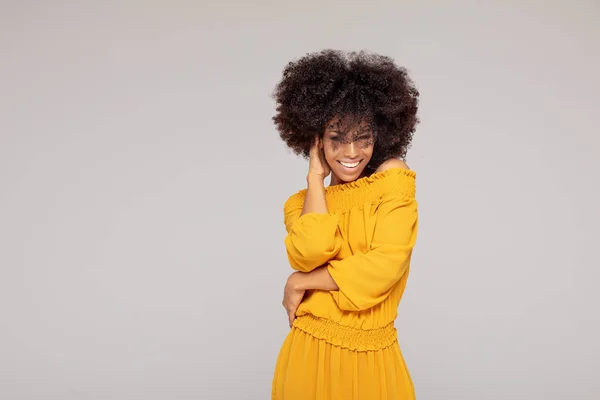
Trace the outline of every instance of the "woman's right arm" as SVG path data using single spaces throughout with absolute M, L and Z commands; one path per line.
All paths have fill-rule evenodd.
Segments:
M 330 214 L 327 207 L 325 195 L 324 179 L 331 172 L 322 154 L 320 143 L 317 141 L 311 149 L 306 193 L 302 202 L 294 197 L 287 202 L 284 208 L 284 216 L 287 233 L 285 244 L 290 264 L 292 268 L 299 271 L 308 272 L 324 264 L 335 256 L 339 252 L 342 242 L 338 232 L 339 217 L 334 214 Z
M 314 174 L 309 173 L 307 177 L 307 189 L 302 211 L 300 215 L 303 215 L 312 212 L 322 214 L 327 214 L 328 212 L 325 195 L 324 178 Z

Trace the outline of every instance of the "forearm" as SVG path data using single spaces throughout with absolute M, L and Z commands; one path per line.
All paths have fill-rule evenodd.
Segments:
M 328 210 L 326 202 L 324 181 L 321 177 L 311 174 L 307 175 L 307 190 L 301 215 L 312 212 L 317 213 L 324 214 L 328 213 Z
M 285 239 L 285 244 L 290 263 L 293 269 L 298 271 L 309 272 L 322 265 L 336 256 L 342 245 L 342 238 L 338 232 L 339 215 L 328 212 L 325 196 L 325 189 L 322 176 L 310 173 L 307 177 L 308 187 L 303 199 L 299 197 L 294 203 L 286 204 L 286 228 L 288 233 Z
M 334 291 L 339 289 L 336 283 L 331 276 L 326 265 L 307 273 L 301 272 L 295 273 L 295 287 L 299 290 L 313 290 Z

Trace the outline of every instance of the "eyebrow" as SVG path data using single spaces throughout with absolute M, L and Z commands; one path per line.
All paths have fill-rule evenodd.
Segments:
M 369 133 L 373 133 L 371 129 L 367 128 L 364 129 L 359 131 L 355 133 L 360 135 L 364 134 Z M 347 132 L 343 132 L 331 129 L 327 130 L 332 133 L 341 134 L 348 134 Z

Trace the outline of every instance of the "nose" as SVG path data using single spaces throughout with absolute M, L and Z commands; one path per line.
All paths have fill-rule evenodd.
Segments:
M 350 159 L 354 158 L 358 156 L 358 150 L 356 144 L 353 142 L 351 142 L 345 146 L 344 152 L 344 156 L 350 158 Z

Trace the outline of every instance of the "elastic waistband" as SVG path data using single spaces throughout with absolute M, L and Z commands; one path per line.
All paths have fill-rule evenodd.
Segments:
M 310 314 L 306 314 L 299 317 L 294 320 L 293 326 L 319 339 L 322 339 L 331 344 L 357 351 L 373 351 L 382 349 L 391 345 L 397 340 L 397 331 L 393 323 L 381 328 L 364 330 L 341 325 L 325 318 L 316 317 Z

